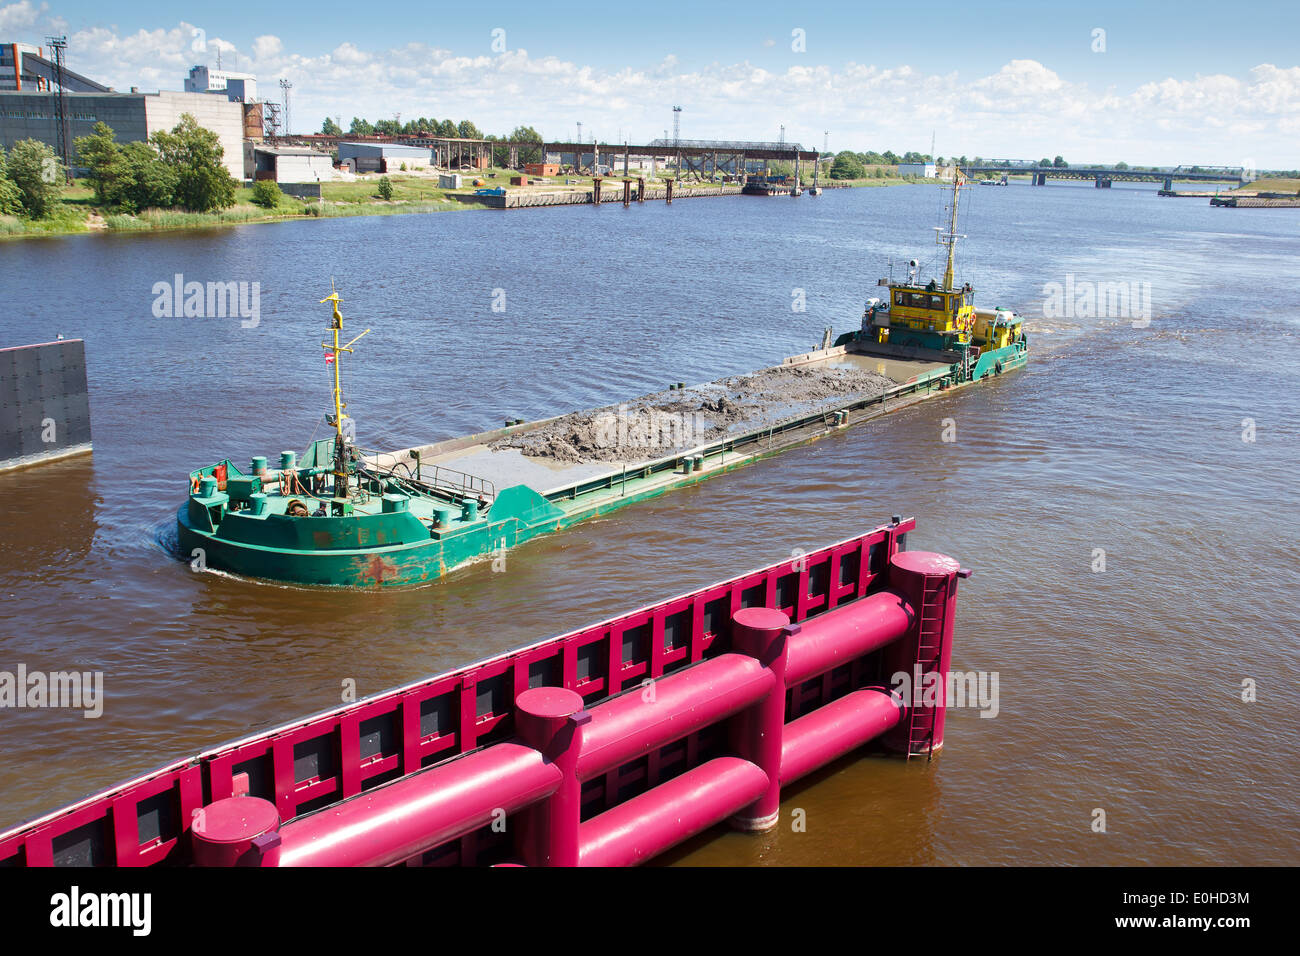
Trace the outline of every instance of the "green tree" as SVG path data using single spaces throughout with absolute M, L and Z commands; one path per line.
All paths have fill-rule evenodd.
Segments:
M 148 208 L 164 208 L 174 205 L 179 176 L 177 171 L 166 164 L 152 144 L 141 140 L 123 144 L 120 151 L 128 173 L 129 187 L 125 197 L 132 211 Z
M 531 126 L 521 126 L 515 128 L 509 136 L 510 141 L 518 143 L 537 143 L 536 147 L 524 147 L 519 150 L 519 160 L 520 164 L 541 162 L 541 156 L 542 152 L 540 146 L 543 141 L 541 135 Z
M 1044 158 L 1039 161 L 1038 166 L 1041 168 L 1048 168 L 1052 167 L 1052 162 L 1049 158 Z
M 377 188 L 379 197 L 386 201 L 391 200 L 393 195 L 393 188 L 391 182 L 387 176 L 382 176 L 378 182 Z
M 33 139 L 25 139 L 16 143 L 11 150 L 6 165 L 7 178 L 17 188 L 23 214 L 32 219 L 45 218 L 58 202 L 64 177 L 63 167 L 50 146 Z
M 21 194 L 16 185 L 7 176 L 7 163 L 3 147 L 0 147 L 0 215 L 19 215 L 23 210 Z
M 280 203 L 283 193 L 275 180 L 269 179 L 257 180 L 252 190 L 251 202 L 268 209 L 276 208 Z
M 87 168 L 97 204 L 111 210 L 135 213 L 144 208 L 172 206 L 178 174 L 163 162 L 155 148 L 147 142 L 116 143 L 113 129 L 100 121 L 91 135 L 76 139 L 75 144 L 80 162 Z
M 188 211 L 205 212 L 226 208 L 234 205 L 237 183 L 222 162 L 224 150 L 216 133 L 200 126 L 191 114 L 184 113 L 178 124 L 169 132 L 158 130 L 150 138 L 150 142 L 156 147 L 161 158 L 176 174 L 174 198 L 176 203 Z
M 340 136 L 344 133 L 339 124 L 332 118 L 327 116 L 322 125 L 321 131 L 322 135 Z
M 859 179 L 865 177 L 865 170 L 863 165 L 856 155 L 847 151 L 838 154 L 831 166 L 829 174 L 830 178 L 837 180 Z
M 119 208 L 128 184 L 128 174 L 121 148 L 116 142 L 114 130 L 102 121 L 95 124 L 92 134 L 74 140 L 75 153 L 79 161 L 87 170 L 87 178 L 91 185 L 96 203 L 101 206 L 114 209 Z
M 1057 155 L 1052 163 L 1053 167 L 1058 168 L 1068 168 L 1069 164 L 1064 159 L 1061 155 Z
M 466 139 L 483 139 L 482 134 L 478 127 L 472 122 L 468 120 L 462 120 L 458 125 L 458 137 Z
M 348 131 L 349 135 L 358 136 L 367 136 L 374 134 L 374 128 L 367 120 L 357 117 L 353 117 Z
M 390 119 L 382 119 L 375 122 L 373 129 L 375 134 L 387 136 L 395 136 L 401 133 L 401 126 L 396 120 Z

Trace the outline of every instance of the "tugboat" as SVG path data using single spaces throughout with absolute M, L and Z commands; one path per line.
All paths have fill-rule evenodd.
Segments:
M 341 382 L 342 358 L 369 329 L 341 346 L 342 317 L 336 290 L 320 302 L 332 304 L 331 343 L 321 343 L 333 372 L 333 411 L 325 420 L 335 431 L 334 437 L 313 442 L 301 460 L 294 451 L 282 451 L 278 470 L 268 468 L 265 456 L 254 457 L 246 474 L 229 459 L 190 473 L 190 495 L 177 514 L 179 545 L 197 571 L 210 567 L 254 576 L 312 584 L 386 584 L 418 582 L 442 574 L 449 566 L 488 550 L 488 534 L 547 505 L 538 495 L 496 496 L 490 483 L 436 466 L 428 476 L 402 462 L 385 467 L 362 456 L 355 445 L 353 421 L 345 412 Z M 488 511 L 501 514 L 503 522 L 486 521 Z
M 919 278 L 919 263 L 914 259 L 909 261 L 906 281 L 881 278 L 877 284 L 888 289 L 888 299 L 872 298 L 867 301 L 859 330 L 842 335 L 834 343 L 852 353 L 900 360 L 942 363 L 951 366 L 947 387 L 988 378 L 1024 365 L 1027 360 L 1027 345 L 1022 318 L 1008 308 L 978 309 L 974 306 L 974 290 L 969 283 L 958 286 L 955 282 L 955 244 L 964 237 L 956 233 L 957 214 L 961 190 L 968 185 L 958 170 L 953 181 L 947 228 L 935 227 L 937 243 L 947 248 L 946 267 L 942 280 L 933 279 L 923 284 Z
M 751 175 L 746 177 L 742 190 L 743 195 L 767 196 L 786 195 L 792 194 L 788 175 Z

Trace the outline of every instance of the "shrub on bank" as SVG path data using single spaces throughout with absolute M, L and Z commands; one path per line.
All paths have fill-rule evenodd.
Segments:
M 277 183 L 273 180 L 259 180 L 253 187 L 250 201 L 254 204 L 269 209 L 274 209 L 280 204 L 283 194 Z

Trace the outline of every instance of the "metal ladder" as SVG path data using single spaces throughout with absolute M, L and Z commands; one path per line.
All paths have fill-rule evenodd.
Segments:
M 946 591 L 947 579 L 938 577 L 928 577 L 923 587 L 921 616 L 916 658 L 913 669 L 914 676 L 919 672 L 923 674 L 938 670 L 941 660 L 946 619 L 947 599 Z M 918 706 L 915 700 L 919 690 L 915 685 L 912 689 L 913 699 L 909 707 L 909 724 L 907 760 L 920 755 L 922 745 L 929 761 L 933 754 L 932 748 L 935 729 L 935 708 Z M 939 691 L 946 694 L 946 684 Z

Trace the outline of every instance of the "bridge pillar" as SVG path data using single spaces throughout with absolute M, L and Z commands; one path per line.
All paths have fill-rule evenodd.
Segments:
M 1163 187 L 1165 191 L 1172 191 L 1173 187 L 1173 181 L 1172 177 L 1167 177 L 1164 179 L 1164 183 Z
M 1046 184 L 1046 173 L 1033 173 L 1033 185 L 1038 186 L 1042 186 Z
M 1095 179 L 1095 188 L 1111 188 L 1112 182 L 1111 178 L 1099 175 Z

